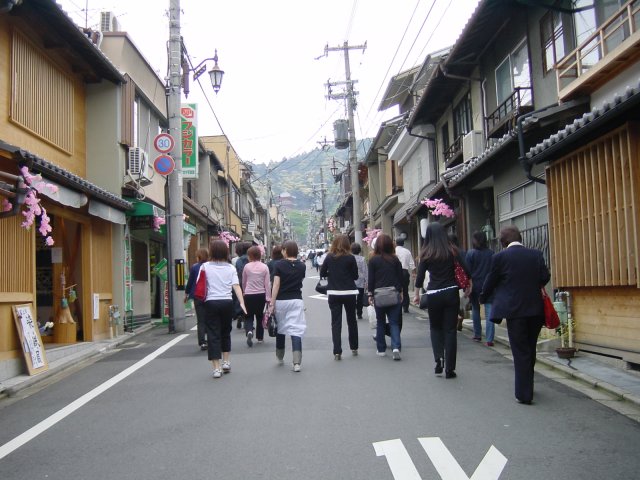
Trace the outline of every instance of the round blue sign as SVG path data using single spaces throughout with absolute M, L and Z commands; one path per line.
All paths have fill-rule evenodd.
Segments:
M 171 156 L 167 155 L 159 155 L 154 161 L 154 169 L 158 174 L 163 175 L 168 175 L 172 173 L 175 168 L 175 162 Z

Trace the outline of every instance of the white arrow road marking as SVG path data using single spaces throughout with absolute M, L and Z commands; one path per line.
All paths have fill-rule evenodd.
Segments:
M 309 296 L 309 298 L 317 299 L 322 300 L 328 301 L 328 296 L 326 295 L 320 294 L 317 294 Z
M 188 334 L 181 334 L 166 344 L 123 371 L 77 399 L 50 416 L 20 435 L 0 447 L 0 459 L 1 459 L 47 430 L 89 402 L 138 370 L 153 360 L 173 346 L 190 335 Z
M 434 466 L 443 480 L 497 480 L 505 466 L 507 462 L 507 458 L 502 455 L 493 445 L 489 450 L 476 469 L 473 475 L 469 478 L 439 437 L 432 437 L 430 438 L 419 438 L 419 440 Z
M 391 471 L 395 480 L 422 480 L 405 447 L 400 439 L 395 439 L 373 443 L 374 448 L 377 456 L 385 456 Z
M 193 331 L 196 331 L 198 326 L 196 325 L 189 330 Z

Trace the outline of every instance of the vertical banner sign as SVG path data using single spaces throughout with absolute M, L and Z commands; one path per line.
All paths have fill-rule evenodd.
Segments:
M 162 319 L 162 323 L 164 324 L 168 324 L 169 322 L 169 317 L 170 313 L 169 308 L 169 293 L 168 282 L 164 280 L 163 308 Z
M 124 311 L 126 312 L 133 311 L 132 298 L 132 269 L 131 246 L 131 241 L 129 228 L 127 224 L 125 227 L 124 244 Z
M 198 178 L 198 147 L 197 124 L 197 104 L 183 104 L 181 107 L 181 131 L 182 153 L 182 174 L 183 178 Z

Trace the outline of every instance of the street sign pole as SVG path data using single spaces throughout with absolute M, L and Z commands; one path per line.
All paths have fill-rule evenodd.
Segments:
M 177 285 L 174 266 L 177 260 L 184 259 L 183 232 L 183 208 L 182 185 L 182 146 L 180 141 L 176 141 L 172 150 L 172 157 L 177 160 L 175 170 L 168 176 L 167 203 L 168 208 L 167 229 L 169 248 L 168 260 L 170 313 L 169 318 L 169 333 L 183 332 L 185 328 L 185 310 L 183 300 L 184 292 L 177 290 Z M 181 96 L 181 71 L 182 48 L 180 24 L 180 0 L 170 0 L 169 77 L 168 114 L 169 124 L 169 134 L 174 138 L 181 138 L 181 118 L 180 114 Z

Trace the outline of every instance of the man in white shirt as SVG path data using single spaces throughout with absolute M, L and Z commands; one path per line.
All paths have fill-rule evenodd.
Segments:
M 408 291 L 410 282 L 411 275 L 415 268 L 415 264 L 410 250 L 404 247 L 404 239 L 398 237 L 396 240 L 396 250 L 395 248 L 396 255 L 401 262 L 403 274 L 403 309 L 404 313 L 408 313 L 410 300 Z

